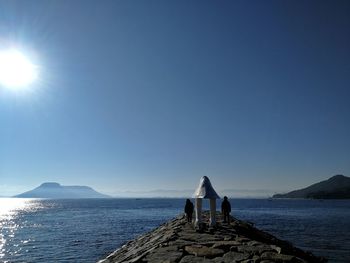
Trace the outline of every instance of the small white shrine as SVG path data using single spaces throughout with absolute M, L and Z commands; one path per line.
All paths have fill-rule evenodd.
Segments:
M 200 183 L 193 196 L 195 199 L 195 226 L 198 227 L 202 221 L 202 199 L 209 199 L 210 201 L 210 220 L 209 225 L 210 227 L 215 226 L 216 222 L 216 199 L 220 199 L 219 195 L 216 192 L 212 186 L 210 181 L 208 177 L 204 176 L 200 179 Z

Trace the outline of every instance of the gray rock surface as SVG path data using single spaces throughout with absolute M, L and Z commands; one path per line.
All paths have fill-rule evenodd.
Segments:
M 194 228 L 192 224 L 186 222 L 184 215 L 181 215 L 150 232 L 142 235 L 132 241 L 130 241 L 98 263 L 117 263 L 121 262 L 132 263 L 186 263 L 195 262 L 211 263 L 230 263 L 234 262 L 251 263 L 260 263 L 279 262 L 283 263 L 294 262 L 298 263 L 311 262 L 326 262 L 326 259 L 317 257 L 309 253 L 295 247 L 288 242 L 280 240 L 273 236 L 263 231 L 258 230 L 249 223 L 232 218 L 231 224 L 223 223 L 221 215 L 217 213 L 217 224 L 215 228 L 206 228 L 199 230 Z M 208 221 L 208 213 L 203 213 L 204 221 Z

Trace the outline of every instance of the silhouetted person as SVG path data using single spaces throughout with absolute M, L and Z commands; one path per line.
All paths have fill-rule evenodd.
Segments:
M 224 199 L 221 206 L 221 210 L 223 215 L 223 220 L 224 218 L 223 222 L 227 222 L 230 223 L 230 218 L 231 206 L 229 201 L 228 200 L 227 196 L 224 196 Z
M 184 210 L 186 214 L 187 220 L 187 222 L 190 222 L 191 224 L 192 220 L 192 216 L 194 208 L 193 203 L 188 199 L 187 198 L 185 208 Z

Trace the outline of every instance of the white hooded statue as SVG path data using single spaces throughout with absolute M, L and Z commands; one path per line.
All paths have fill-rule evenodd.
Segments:
M 216 224 L 216 220 L 215 216 L 216 212 L 216 199 L 220 199 L 219 195 L 216 192 L 212 186 L 210 181 L 208 177 L 204 176 L 200 179 L 200 181 L 199 185 L 194 194 L 195 202 L 195 214 L 196 212 L 195 226 L 199 226 L 201 222 L 202 201 L 203 197 L 205 199 L 210 199 L 210 219 L 209 226 L 213 226 Z

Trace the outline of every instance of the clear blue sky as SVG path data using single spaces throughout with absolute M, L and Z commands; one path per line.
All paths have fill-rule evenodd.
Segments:
M 40 77 L 30 92 L 17 94 L 0 87 L 0 195 L 16 194 L 46 181 L 56 181 L 66 185 L 77 184 L 91 186 L 102 192 L 116 195 L 122 191 L 145 191 L 155 189 L 195 189 L 201 176 L 207 175 L 216 189 L 267 189 L 273 191 L 290 190 L 322 180 L 338 173 L 350 176 L 350 1 L 104 1 L 20 1 L 0 0 L 0 42 L 15 43 L 35 56 L 35 62 L 40 65 Z

